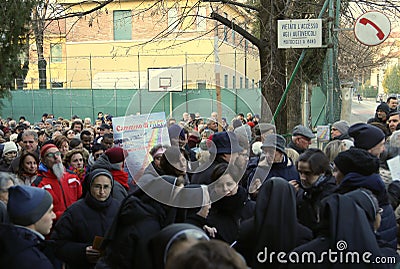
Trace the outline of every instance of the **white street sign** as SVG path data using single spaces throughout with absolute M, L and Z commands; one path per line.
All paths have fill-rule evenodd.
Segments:
M 378 45 L 385 41 L 389 35 L 391 30 L 391 24 L 389 18 L 384 14 L 380 12 L 376 11 L 371 11 L 365 13 L 358 18 L 355 23 L 354 32 L 356 39 L 361 43 L 368 46 L 373 46 Z
M 322 19 L 298 19 L 294 20 L 278 20 L 278 48 L 311 48 L 322 47 Z

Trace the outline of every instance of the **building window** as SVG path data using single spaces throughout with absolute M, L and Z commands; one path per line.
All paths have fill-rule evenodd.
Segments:
M 224 75 L 224 88 L 227 89 L 228 87 L 228 75 Z
M 243 77 L 240 77 L 240 89 L 243 89 Z
M 232 85 L 233 89 L 236 89 L 236 77 L 234 74 L 232 77 Z
M 228 41 L 228 27 L 224 25 L 223 32 L 223 41 L 227 41 L 226 42 Z M 226 19 L 228 18 L 228 14 L 226 13 L 224 13 L 224 15 Z
M 198 12 L 196 19 L 197 29 L 199 31 L 206 31 L 206 7 L 199 7 Z
M 248 89 L 249 87 L 249 80 L 247 77 L 245 80 L 245 88 Z
M 117 10 L 113 12 L 113 24 L 114 36 L 114 40 L 132 40 L 132 18 L 131 11 L 129 10 Z
M 206 81 L 204 80 L 198 80 L 197 82 L 197 86 L 198 90 L 206 90 Z
M 52 83 L 51 81 L 51 87 L 54 88 L 63 88 L 63 82 L 57 82 L 53 81 Z
M 256 80 L 252 79 L 252 89 L 256 88 L 255 87 L 255 81 Z
M 50 44 L 50 51 L 51 63 L 58 63 L 62 62 L 62 45 L 60 44 Z

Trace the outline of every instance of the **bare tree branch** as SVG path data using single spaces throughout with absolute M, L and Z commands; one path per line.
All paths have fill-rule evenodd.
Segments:
M 244 37 L 258 48 L 260 49 L 261 45 L 260 39 L 257 38 L 247 31 L 238 25 L 224 17 L 215 12 L 212 12 L 211 14 L 211 18 L 218 21 L 219 22 L 226 26 L 242 35 Z
M 255 7 L 255 6 L 242 3 L 228 0 L 203 0 L 203 2 L 209 2 L 211 3 L 215 2 L 219 3 L 228 4 L 236 6 L 238 6 L 255 11 L 259 12 L 260 11 L 259 8 Z

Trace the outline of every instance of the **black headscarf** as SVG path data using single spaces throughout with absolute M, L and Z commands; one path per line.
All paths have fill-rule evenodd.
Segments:
M 100 210 L 108 207 L 112 202 L 112 189 L 114 185 L 114 181 L 112 176 L 110 172 L 105 169 L 99 168 L 94 170 L 84 179 L 87 180 L 88 186 L 88 190 L 85 197 L 85 202 L 92 208 L 96 210 Z M 111 182 L 111 190 L 110 190 L 108 198 L 104 201 L 100 201 L 93 197 L 90 191 L 91 186 L 93 182 L 96 177 L 101 176 L 99 175 L 103 175 L 109 178 Z
M 361 193 L 353 193 L 348 195 L 333 194 L 325 199 L 322 209 L 322 216 L 321 231 L 324 236 L 328 238 L 329 242 L 329 248 L 333 251 L 339 250 L 343 252 L 343 256 L 345 256 L 347 252 L 356 252 L 362 255 L 362 253 L 369 252 L 373 255 L 368 259 L 372 261 L 378 256 L 382 256 L 379 246 L 367 215 L 375 214 L 369 211 L 374 210 L 372 204 L 367 205 L 367 200 L 360 197 Z M 337 264 L 332 264 L 332 268 L 345 268 L 346 264 L 339 263 Z M 357 264 L 357 268 L 374 268 L 369 264 Z M 340 250 L 339 242 L 342 242 L 342 248 L 345 242 L 346 247 Z M 360 192 L 359 190 L 354 192 Z
M 255 260 L 253 263 L 253 268 L 276 268 L 278 265 L 277 261 L 267 264 L 262 264 L 256 261 L 257 253 L 263 252 L 265 247 L 267 247 L 269 253 L 273 251 L 273 252 L 277 253 L 282 251 L 287 253 L 293 249 L 296 245 L 296 229 L 297 225 L 296 212 L 296 204 L 294 188 L 285 180 L 282 178 L 274 177 L 264 182 L 259 191 L 257 198 L 254 223 L 255 221 L 255 233 L 257 236 L 257 240 L 255 250 L 253 257 Z

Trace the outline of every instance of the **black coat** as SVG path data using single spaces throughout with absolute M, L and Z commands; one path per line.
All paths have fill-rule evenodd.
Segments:
M 38 235 L 28 229 L 5 224 L 0 224 L 0 264 L 2 268 L 13 269 L 29 269 L 33 268 L 48 269 L 54 269 L 53 265 L 49 258 L 45 254 L 47 246 L 45 241 L 41 239 Z
M 175 222 L 176 213 L 176 209 L 160 203 L 147 196 L 140 190 L 131 194 L 123 201 L 117 216 L 107 234 L 103 246 L 105 249 L 105 257 L 99 260 L 95 268 L 106 268 L 152 269 L 152 260 L 151 255 L 148 250 L 150 238 L 166 226 Z
M 332 175 L 328 175 L 320 178 L 311 188 L 307 189 L 300 189 L 297 193 L 297 215 L 299 222 L 314 231 L 316 230 L 319 222 L 320 216 L 320 211 L 321 203 L 322 199 L 326 197 L 334 192 L 336 188 L 336 183 L 335 179 Z
M 208 162 L 202 165 L 198 168 L 193 173 L 191 177 L 191 183 L 194 184 L 203 184 L 208 185 L 212 183 L 211 176 L 214 170 L 215 166 L 219 165 L 217 164 L 227 162 L 217 155 L 217 156 L 212 163 Z
M 89 264 L 86 258 L 86 246 L 92 246 L 95 236 L 105 237 L 104 236 L 107 230 L 111 225 L 114 218 L 118 212 L 119 202 L 111 197 L 105 202 L 100 202 L 96 200 L 88 193 L 84 199 L 80 199 L 66 210 L 57 223 L 52 234 L 52 238 L 56 241 L 57 248 L 56 253 L 57 257 L 68 265 L 68 268 L 93 268 L 95 264 Z
M 207 218 L 207 222 L 210 227 L 215 227 L 217 230 L 216 238 L 231 244 L 238 238 L 240 222 L 246 218 L 243 216 L 253 216 L 252 212 L 248 213 L 248 212 L 252 202 L 247 200 L 247 193 L 243 187 L 239 186 L 236 194 L 231 196 L 226 196 L 217 201 L 212 204 L 209 214 Z

